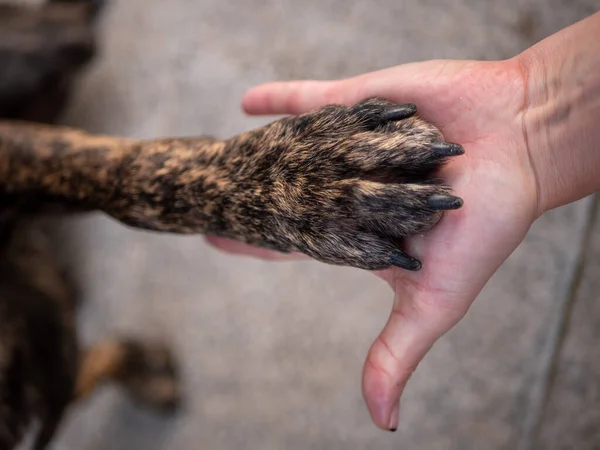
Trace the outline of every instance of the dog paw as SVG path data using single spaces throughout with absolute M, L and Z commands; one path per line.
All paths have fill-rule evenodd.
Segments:
M 461 145 L 446 142 L 438 128 L 416 116 L 416 105 L 398 105 L 379 99 L 369 99 L 349 107 L 330 105 L 310 113 L 277 121 L 254 134 L 244 135 L 231 143 L 239 149 L 255 148 L 244 163 L 244 178 L 235 182 L 257 192 L 251 201 L 243 188 L 232 194 L 233 202 L 238 196 L 246 205 L 239 212 L 247 220 L 239 219 L 237 233 L 246 242 L 283 251 L 299 251 L 323 262 L 375 270 L 396 266 L 409 270 L 418 270 L 422 267 L 419 261 L 402 251 L 402 238 L 423 233 L 436 224 L 444 211 L 460 208 L 463 203 L 436 175 L 449 158 L 465 153 Z M 255 216 L 250 222 L 247 216 Z

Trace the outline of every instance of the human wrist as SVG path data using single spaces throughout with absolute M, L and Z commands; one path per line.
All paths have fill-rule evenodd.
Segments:
M 552 36 L 521 54 L 517 58 L 523 69 L 526 85 L 522 119 L 525 139 L 538 188 L 538 214 L 584 197 L 600 189 L 600 14 L 596 14 Z

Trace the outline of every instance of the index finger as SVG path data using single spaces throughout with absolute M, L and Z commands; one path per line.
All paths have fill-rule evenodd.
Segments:
M 320 81 L 310 80 L 266 83 L 249 90 L 242 99 L 242 106 L 248 114 L 300 114 L 317 108 L 326 104 L 340 104 L 349 105 L 369 97 L 382 97 L 398 103 L 415 103 L 426 109 L 434 106 L 440 109 L 440 101 L 448 97 L 447 80 L 440 75 L 453 75 L 468 62 L 462 61 L 429 61 L 421 63 L 406 64 L 337 81 Z

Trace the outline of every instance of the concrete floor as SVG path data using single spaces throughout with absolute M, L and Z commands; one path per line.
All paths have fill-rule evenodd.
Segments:
M 129 230 L 99 215 L 69 221 L 69 248 L 88 300 L 81 317 L 83 339 L 90 342 L 116 331 L 169 340 L 180 355 L 188 407 L 171 420 L 133 407 L 114 387 L 108 387 L 72 411 L 59 437 L 58 448 L 83 450 L 299 449 L 600 449 L 599 318 L 600 237 L 593 198 L 548 213 L 536 223 L 522 245 L 494 277 L 462 323 L 439 342 L 414 374 L 404 397 L 398 433 L 381 432 L 372 425 L 361 396 L 360 377 L 365 354 L 387 317 L 392 296 L 386 285 L 368 273 L 310 262 L 274 264 L 221 254 L 205 245 L 201 237 L 161 236 Z M 239 109 L 240 96 L 248 88 L 262 81 L 296 78 L 338 78 L 406 62 L 436 58 L 505 58 L 600 8 L 597 0 L 511 0 L 505 3 L 479 0 L 360 0 L 352 2 L 345 0 L 113 0 L 102 21 L 103 55 L 85 76 L 64 122 L 93 131 L 139 137 L 204 134 L 227 137 L 270 120 L 245 117 Z

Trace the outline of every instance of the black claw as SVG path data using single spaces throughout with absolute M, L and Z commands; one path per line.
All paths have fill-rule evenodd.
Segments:
M 417 106 L 414 104 L 405 104 L 401 105 L 398 105 L 391 107 L 383 112 L 381 117 L 383 121 L 395 121 L 405 119 L 414 115 L 417 111 Z
M 395 251 L 392 255 L 390 260 L 392 265 L 408 270 L 413 271 L 417 271 L 421 269 L 421 263 L 417 260 L 413 258 L 405 253 L 400 251 Z
M 458 144 L 447 142 L 440 142 L 438 143 L 434 143 L 431 148 L 437 155 L 442 156 L 456 156 L 464 154 L 464 148 Z
M 427 202 L 428 206 L 436 210 L 452 210 L 460 208 L 463 204 L 463 200 L 458 197 L 446 194 L 435 194 L 428 197 Z

